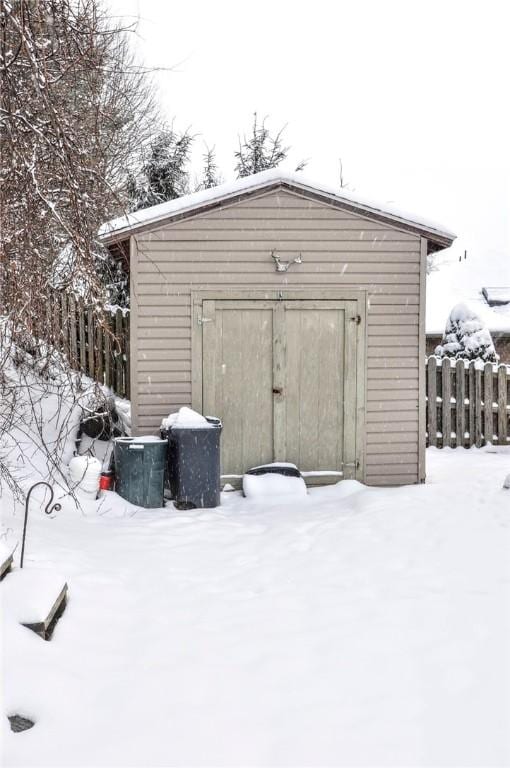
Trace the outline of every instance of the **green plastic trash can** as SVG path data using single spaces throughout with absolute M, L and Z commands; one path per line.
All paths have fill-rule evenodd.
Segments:
M 165 469 L 167 462 L 167 441 L 152 436 L 130 438 L 126 437 L 120 437 L 114 440 L 115 490 L 123 498 L 135 505 L 147 508 L 160 508 L 164 506 L 164 483 Z

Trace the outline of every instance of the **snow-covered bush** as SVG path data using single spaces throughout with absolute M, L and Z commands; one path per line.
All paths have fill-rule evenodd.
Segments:
M 464 303 L 459 303 L 451 311 L 441 343 L 435 350 L 435 354 L 440 357 L 448 357 L 471 360 L 480 359 L 486 362 L 497 362 L 498 358 L 490 333 L 476 313 Z
M 131 425 L 130 401 L 116 397 L 106 386 L 93 381 L 82 373 L 71 370 L 65 356 L 45 342 L 30 335 L 23 337 L 24 345 L 13 342 L 9 324 L 0 319 L 0 504 L 4 494 L 21 501 L 29 485 L 36 480 L 45 480 L 65 490 L 67 486 L 67 466 L 76 447 L 80 423 L 104 412 L 106 428 L 111 435 L 129 434 Z M 80 450 L 94 454 L 98 442 L 87 438 Z M 90 430 L 82 429 L 85 435 L 90 437 Z

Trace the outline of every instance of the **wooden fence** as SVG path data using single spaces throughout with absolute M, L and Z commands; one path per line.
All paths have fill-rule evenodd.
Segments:
M 427 361 L 426 381 L 427 399 L 427 445 L 438 447 L 459 447 L 482 446 L 489 442 L 498 445 L 510 445 L 510 399 L 509 395 L 510 369 L 504 365 L 497 366 L 490 363 L 470 362 L 468 366 L 463 360 L 451 361 L 446 358 L 442 361 L 434 357 L 429 357 Z
M 426 395 L 427 445 L 438 447 L 479 447 L 489 442 L 498 445 L 510 445 L 510 366 L 454 361 L 429 357 L 426 362 Z M 95 322 L 92 310 L 79 300 L 60 294 L 56 299 L 53 310 L 59 313 L 63 349 L 73 368 L 110 387 L 120 396 L 130 398 L 129 357 L 129 310 L 118 309 L 106 316 L 106 323 L 102 325 Z
M 129 358 L 129 310 L 118 309 L 112 312 L 106 312 L 104 324 L 97 323 L 91 307 L 86 306 L 81 300 L 61 293 L 55 299 L 54 311 L 59 313 L 61 330 L 62 348 L 68 359 L 72 368 L 83 372 L 91 378 L 110 387 L 120 396 L 130 398 Z

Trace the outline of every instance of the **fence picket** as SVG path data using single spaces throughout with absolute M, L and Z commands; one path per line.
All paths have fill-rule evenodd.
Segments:
M 129 321 L 130 317 L 128 313 L 126 313 L 124 319 L 125 329 L 125 333 L 124 340 L 125 338 L 124 354 L 125 376 L 125 396 L 129 398 L 130 386 L 130 356 L 129 352 L 130 348 L 130 323 Z
M 481 447 L 482 443 L 482 373 L 479 367 L 476 367 L 474 373 L 474 440 L 476 447 Z
M 117 309 L 114 320 L 115 320 L 115 334 L 116 338 L 115 351 L 115 368 L 114 387 L 115 391 L 119 393 L 123 391 L 123 353 L 124 347 L 122 309 Z
M 112 383 L 111 378 L 112 365 L 111 354 L 111 341 L 110 328 L 106 327 L 104 334 L 104 379 L 106 386 L 111 387 Z
M 104 371 L 103 356 L 104 352 L 103 339 L 103 330 L 101 326 L 102 325 L 98 325 L 95 335 L 95 348 L 96 372 L 95 377 L 101 384 L 104 383 Z
M 76 304 L 75 298 L 71 295 L 68 302 L 69 312 L 70 334 L 70 360 L 72 368 L 76 369 L 78 365 L 77 336 L 77 327 Z
M 471 361 L 468 368 L 468 401 L 469 399 L 468 408 L 468 419 L 469 441 L 470 446 L 474 445 L 475 441 L 475 382 L 474 369 L 475 363 Z
M 493 429 L 493 411 L 492 407 L 493 399 L 493 370 L 491 362 L 484 365 L 483 378 L 483 439 L 485 443 L 492 442 L 494 430 Z
M 94 325 L 92 308 L 89 307 L 87 311 L 87 348 L 88 362 L 87 373 L 91 378 L 95 378 L 94 351 Z
M 65 355 L 69 358 L 69 335 L 68 331 L 69 325 L 69 319 L 67 303 L 67 297 L 63 292 L 60 296 L 61 324 L 61 332 L 62 348 Z
M 443 359 L 441 368 L 442 374 L 442 447 L 451 447 L 452 442 L 451 435 L 451 379 L 452 370 L 449 359 Z
M 428 359 L 427 376 L 427 390 L 428 418 L 427 422 L 428 438 L 428 444 L 431 446 L 437 446 L 437 381 L 437 363 L 436 358 L 432 357 Z
M 507 375 L 505 366 L 500 365 L 498 369 L 497 379 L 498 383 L 498 445 L 506 445 L 507 441 L 507 427 L 508 423 L 507 400 Z
M 465 372 L 463 360 L 457 360 L 455 369 L 456 373 L 456 387 L 455 391 L 456 405 L 456 446 L 460 447 L 464 446 L 465 436 L 464 438 L 465 428 Z
M 82 298 L 81 299 L 77 302 L 78 322 L 79 355 L 80 365 L 81 371 L 85 372 L 86 368 L 86 347 L 85 324 L 85 310 Z

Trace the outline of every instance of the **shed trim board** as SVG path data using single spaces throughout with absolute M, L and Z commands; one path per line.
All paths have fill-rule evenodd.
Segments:
M 418 438 L 418 481 L 421 483 L 425 482 L 426 476 L 426 374 L 425 370 L 426 352 L 426 294 L 427 248 L 427 242 L 425 238 L 420 238 L 420 292 L 418 341 L 419 353 L 419 378 L 418 423 L 419 427 Z
M 191 194 L 177 200 L 155 206 L 144 211 L 125 215 L 106 224 L 101 228 L 100 237 L 105 244 L 113 244 L 127 237 L 134 232 L 141 233 L 148 232 L 158 228 L 165 222 L 174 222 L 198 215 L 205 214 L 220 207 L 234 205 L 251 197 L 256 197 L 280 190 L 349 212 L 368 220 L 379 221 L 388 226 L 415 234 L 428 236 L 427 245 L 431 252 L 450 246 L 455 238 L 453 234 L 440 226 L 392 209 L 388 206 L 373 202 L 369 202 L 345 192 L 340 194 L 335 190 L 307 181 L 301 176 L 273 169 L 240 179 L 236 182 L 224 184 L 212 189 Z
M 136 428 L 138 421 L 138 377 L 139 369 L 138 362 L 139 358 L 138 341 L 139 307 L 137 286 L 138 284 L 138 258 L 137 241 L 135 237 L 131 235 L 129 244 L 130 272 L 129 280 L 130 286 L 130 318 L 129 351 L 130 364 L 129 368 L 130 384 L 131 411 L 132 425 L 132 433 L 136 435 Z
M 204 358 L 211 353 L 210 346 L 204 349 L 204 322 L 213 322 L 214 318 L 209 308 L 204 319 L 204 304 L 218 301 L 225 307 L 230 306 L 234 308 L 243 303 L 250 306 L 252 301 L 260 308 L 294 302 L 305 309 L 314 307 L 323 309 L 349 303 L 360 320 L 348 317 L 349 323 L 354 319 L 356 324 L 355 381 L 354 387 L 355 399 L 355 413 L 351 415 L 353 420 L 354 446 L 349 446 L 348 463 L 358 463 L 355 468 L 345 468 L 344 477 L 353 477 L 361 481 L 365 480 L 365 420 L 366 398 L 366 312 L 367 303 L 366 291 L 355 291 L 327 289 L 319 291 L 315 288 L 295 290 L 278 289 L 270 291 L 233 288 L 219 290 L 191 291 L 192 323 L 192 407 L 199 412 L 203 411 L 204 382 L 203 378 Z M 338 467 L 331 467 L 331 477 L 338 473 Z M 277 402 L 276 407 L 275 418 L 279 419 Z M 310 484 L 318 480 L 310 477 Z M 326 482 L 326 472 L 321 481 Z
M 230 207 L 251 198 L 259 198 L 264 196 L 269 192 L 285 191 L 298 197 L 304 197 L 352 214 L 368 221 L 376 221 L 392 227 L 393 229 L 420 235 L 425 231 L 430 235 L 431 252 L 447 247 L 451 244 L 451 239 L 447 236 L 396 216 L 372 210 L 344 199 L 338 199 L 320 192 L 282 182 L 269 185 L 261 189 L 250 190 L 184 211 L 165 216 L 150 222 L 127 226 L 110 235 L 105 235 L 101 238 L 106 244 L 117 242 L 134 230 L 138 234 L 145 234 L 160 228 L 164 224 L 174 223 L 207 213 L 216 209 Z

